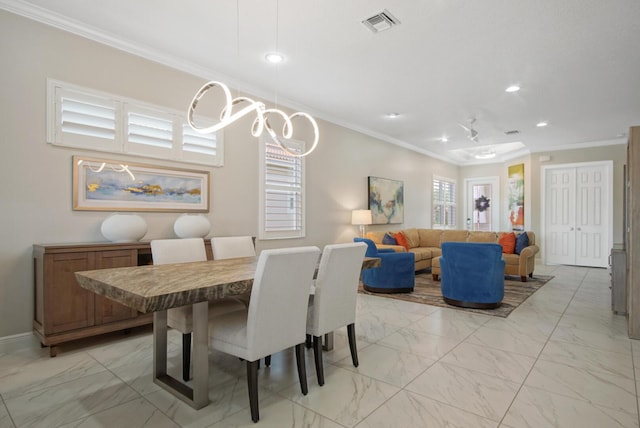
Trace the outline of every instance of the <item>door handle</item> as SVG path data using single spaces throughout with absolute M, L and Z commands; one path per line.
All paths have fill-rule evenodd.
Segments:
M 576 229 L 579 231 L 581 231 L 581 228 L 579 227 Z
M 574 227 L 572 227 L 571 226 L 570 231 L 573 231 L 574 229 Z

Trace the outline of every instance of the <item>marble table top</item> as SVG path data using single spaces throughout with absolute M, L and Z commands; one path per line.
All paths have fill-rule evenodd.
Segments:
M 250 292 L 252 286 L 258 259 L 257 257 L 249 257 L 199 262 L 116 268 L 76 272 L 76 278 L 80 286 L 143 313 L 148 313 L 180 306 L 242 294 Z M 363 262 L 363 269 L 379 266 L 381 262 L 379 258 L 367 258 Z

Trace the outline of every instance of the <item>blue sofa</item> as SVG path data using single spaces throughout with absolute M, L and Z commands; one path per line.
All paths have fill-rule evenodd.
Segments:
M 441 290 L 444 300 L 451 305 L 464 307 L 488 309 L 499 307 L 504 296 L 504 285 L 505 263 L 503 258 L 501 245 L 493 243 L 446 242 L 442 244 L 442 255 L 440 259 L 441 277 Z
M 365 242 L 368 246 L 365 256 L 370 257 L 377 257 L 381 259 L 381 265 L 376 268 L 367 269 L 362 271 L 362 278 L 363 288 L 367 291 L 381 293 L 400 293 L 413 291 L 415 283 L 415 257 L 413 253 L 398 253 L 391 249 L 378 249 L 373 241 L 369 239 L 356 237 L 353 242 Z

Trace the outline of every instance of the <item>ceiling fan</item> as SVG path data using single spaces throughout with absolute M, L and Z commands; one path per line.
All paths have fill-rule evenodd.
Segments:
M 479 140 L 479 135 L 477 131 L 473 128 L 475 121 L 476 123 L 476 118 L 474 117 L 468 120 L 469 124 L 467 127 L 466 125 L 459 123 L 459 124 L 468 134 L 468 136 L 467 136 L 470 140 L 474 142 L 478 142 Z

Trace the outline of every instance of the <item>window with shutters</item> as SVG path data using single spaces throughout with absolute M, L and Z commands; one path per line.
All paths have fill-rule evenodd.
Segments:
M 185 112 L 180 112 L 130 99 L 85 88 L 49 79 L 47 87 L 47 142 L 56 145 L 155 158 L 215 166 L 223 166 L 223 144 L 222 131 L 210 134 L 201 134 L 194 130 L 187 124 Z M 197 122 L 205 127 L 213 123 L 213 119 L 198 117 Z
M 260 208 L 259 219 L 260 223 L 259 234 L 260 239 L 272 239 L 297 238 L 305 236 L 304 189 L 304 158 L 290 156 L 268 137 L 262 137 L 260 141 Z M 289 140 L 286 148 L 301 154 L 304 150 L 304 142 L 293 142 Z
M 433 176 L 432 199 L 432 228 L 452 229 L 456 228 L 457 209 L 456 200 L 456 182 L 450 179 Z

